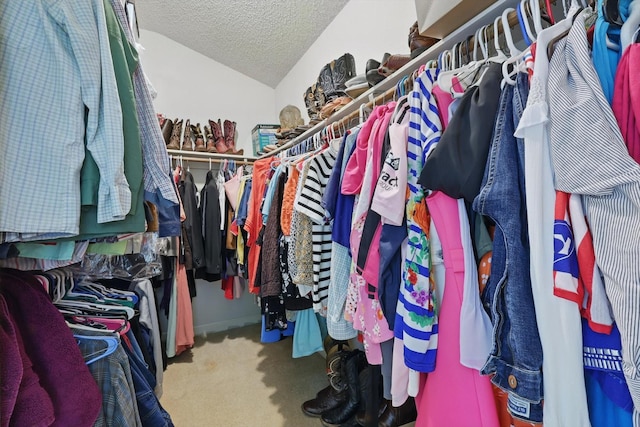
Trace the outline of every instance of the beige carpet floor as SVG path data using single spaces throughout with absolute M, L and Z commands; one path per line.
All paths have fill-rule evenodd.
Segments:
M 301 402 L 314 397 L 315 393 L 327 385 L 324 358 L 319 354 L 297 359 L 292 358 L 292 338 L 287 338 L 277 343 L 265 344 L 260 343 L 260 325 L 251 325 L 245 327 L 197 338 L 193 349 L 170 360 L 169 366 L 165 372 L 161 402 L 172 418 L 176 427 L 301 427 L 321 425 L 320 420 L 306 417 L 300 409 Z

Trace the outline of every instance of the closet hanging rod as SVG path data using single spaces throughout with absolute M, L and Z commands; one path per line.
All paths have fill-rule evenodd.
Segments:
M 338 112 L 318 123 L 294 139 L 272 151 L 259 156 L 258 159 L 271 157 L 297 145 L 335 123 L 342 123 L 344 119 L 353 118 L 359 111 L 360 106 L 364 104 L 370 106 L 374 104 L 379 105 L 379 100 L 388 98 L 393 93 L 398 82 L 407 76 L 411 79 L 414 72 L 431 60 L 436 60 L 441 52 L 452 49 L 455 44 L 468 38 L 468 34 L 475 34 L 476 30 L 485 26 L 489 27 L 487 33 L 493 36 L 493 20 L 508 8 L 516 8 L 521 0 L 498 0 L 473 18 L 396 71 L 377 85 L 371 88 L 353 100 Z M 508 16 L 509 25 L 513 27 L 518 21 L 517 12 L 510 12 Z M 473 46 L 474 39 L 472 36 L 469 40 L 469 45 Z M 540 0 L 540 4 L 544 6 L 544 0 Z M 502 27 L 498 28 L 500 35 Z
M 180 150 L 167 149 L 167 151 L 171 158 L 174 159 L 182 158 L 184 160 L 199 162 L 207 162 L 221 163 L 225 161 L 232 160 L 237 163 L 250 164 L 256 160 L 256 157 L 236 154 L 229 154 L 201 152 L 192 151 L 188 152 Z

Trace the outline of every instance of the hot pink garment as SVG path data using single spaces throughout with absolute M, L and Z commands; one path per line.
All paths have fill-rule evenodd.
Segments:
M 435 371 L 421 377 L 420 391 L 416 399 L 416 405 L 418 410 L 417 427 L 499 427 L 499 423 L 490 380 L 475 370 L 460 365 L 460 316 L 464 286 L 464 251 L 461 238 L 458 204 L 456 200 L 440 192 L 436 192 L 427 198 L 427 204 L 442 245 L 444 264 L 446 271 L 444 293 L 439 315 L 439 339 Z
M 177 280 L 177 311 L 176 334 L 176 356 L 193 346 L 194 342 L 194 332 L 192 306 L 188 287 L 188 283 L 184 264 L 179 263 L 176 274 Z
M 343 177 L 341 189 L 342 194 L 348 195 L 359 194 L 362 186 L 368 153 L 370 135 L 375 124 L 378 123 L 378 119 L 386 111 L 383 105 L 375 108 L 369 117 L 363 125 L 356 139 L 356 147 L 354 152 L 349 159 Z
M 630 155 L 636 162 L 640 163 L 640 80 L 637 73 L 640 62 L 640 44 L 631 44 L 625 51 L 622 56 L 617 69 L 612 104 L 612 109 L 616 118 Z

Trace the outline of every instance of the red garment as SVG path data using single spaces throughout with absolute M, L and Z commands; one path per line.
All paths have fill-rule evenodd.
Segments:
M 249 292 L 256 294 L 259 292 L 255 282 L 259 262 L 260 246 L 256 245 L 257 238 L 263 223 L 261 208 L 266 188 L 266 184 L 268 173 L 271 168 L 272 162 L 279 163 L 278 159 L 274 157 L 270 157 L 265 159 L 257 160 L 254 164 L 252 178 L 252 188 L 248 203 L 248 212 L 245 224 L 243 229 L 249 234 L 245 245 L 249 248 L 248 259 Z
M 616 118 L 630 155 L 636 162 L 640 163 L 640 131 L 638 119 L 640 116 L 640 79 L 638 79 L 637 71 L 640 64 L 640 44 L 631 44 L 625 51 L 622 56 L 618 65 L 615 79 L 613 100 L 612 101 L 612 109 Z

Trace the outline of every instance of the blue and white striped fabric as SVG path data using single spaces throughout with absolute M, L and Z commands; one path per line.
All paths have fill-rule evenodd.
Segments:
M 437 313 L 437 304 L 434 287 L 430 280 L 430 255 L 427 235 L 416 220 L 415 210 L 417 205 L 426 203 L 424 191 L 418 183 L 418 179 L 424 166 L 428 154 L 440 140 L 442 129 L 435 98 L 431 95 L 431 90 L 437 78 L 437 70 L 428 69 L 414 81 L 414 88 L 409 100 L 411 106 L 408 145 L 408 177 L 409 199 L 407 203 L 407 217 L 408 237 L 405 263 L 403 270 L 403 279 L 398 302 L 394 335 L 404 341 L 405 364 L 411 369 L 422 372 L 432 372 L 435 368 L 438 328 Z
M 68 236 L 78 234 L 80 207 L 80 172 L 84 158 L 85 142 L 99 168 L 100 177 L 97 219 L 100 223 L 122 220 L 131 208 L 131 194 L 124 173 L 124 143 L 121 111 L 108 37 L 103 2 L 99 0 L 64 0 L 53 2 L 38 0 L 26 2 L 19 0 L 2 0 L 0 7 L 0 136 L 0 230 L 15 233 L 55 233 Z

